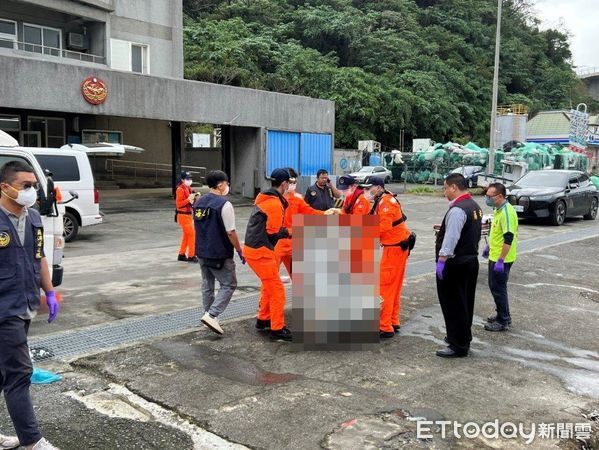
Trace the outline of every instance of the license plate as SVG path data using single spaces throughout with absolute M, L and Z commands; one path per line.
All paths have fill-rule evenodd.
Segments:
M 514 210 L 517 212 L 524 212 L 524 207 L 520 205 L 514 205 Z

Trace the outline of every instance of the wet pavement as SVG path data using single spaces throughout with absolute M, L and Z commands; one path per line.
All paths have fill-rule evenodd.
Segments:
M 220 338 L 204 329 L 149 340 L 107 352 L 75 358 L 67 362 L 52 361 L 41 364 L 64 375 L 63 382 L 32 388 L 40 422 L 46 436 L 64 449 L 89 448 L 157 449 L 250 448 L 278 449 L 429 448 L 563 448 L 579 448 L 570 440 L 538 439 L 528 446 L 521 440 L 440 438 L 437 432 L 429 441 L 416 438 L 416 419 L 487 422 L 492 420 L 529 423 L 587 422 L 582 415 L 599 409 L 599 287 L 597 280 L 599 237 L 571 240 L 572 231 L 599 232 L 599 223 L 572 219 L 563 228 L 537 223 L 520 225 L 520 239 L 529 241 L 541 235 L 569 235 L 568 243 L 537 248 L 520 256 L 510 276 L 510 295 L 513 324 L 511 332 L 492 334 L 482 329 L 484 319 L 494 311 L 493 301 L 486 285 L 487 266 L 481 265 L 470 358 L 446 361 L 433 355 L 445 333 L 432 272 L 407 278 L 402 303 L 402 328 L 399 335 L 369 352 L 298 352 L 283 343 L 273 343 L 254 329 L 251 318 L 224 322 L 225 336 Z M 106 224 L 82 231 L 82 239 L 67 247 L 63 310 L 58 326 L 48 326 L 40 316 L 32 326 L 32 337 L 150 314 L 159 314 L 199 305 L 199 267 L 174 261 L 179 236 L 167 196 L 147 199 L 142 195 L 133 199 L 119 198 L 118 208 L 107 204 Z M 436 197 L 401 196 L 411 226 L 418 234 L 417 246 L 409 265 L 426 264 L 432 257 L 432 225 L 439 222 L 447 203 Z M 255 276 L 238 263 L 238 276 L 248 291 L 238 293 L 238 299 L 258 286 Z M 237 207 L 239 228 L 244 231 L 249 207 Z M 4 407 L 0 407 L 0 430 L 11 430 Z

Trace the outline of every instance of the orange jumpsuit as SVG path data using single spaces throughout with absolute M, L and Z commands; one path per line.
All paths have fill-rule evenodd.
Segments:
M 369 215 L 371 207 L 370 203 L 363 194 L 364 190 L 358 187 L 352 196 L 345 199 L 344 203 L 342 209 L 341 207 L 342 214 L 363 215 Z M 353 200 L 356 195 L 357 199 Z
M 380 294 L 382 301 L 380 315 L 380 331 L 393 332 L 393 325 L 399 326 L 400 302 L 402 287 L 406 269 L 409 250 L 404 250 L 397 244 L 407 239 L 410 235 L 410 231 L 406 224 L 400 204 L 392 194 L 383 193 L 374 211 L 380 218 L 380 240 L 383 250 L 380 265 Z
M 191 187 L 187 186 L 183 183 L 180 183 L 176 190 L 176 200 L 177 222 L 182 229 L 182 238 L 179 251 L 179 255 L 185 255 L 189 258 L 195 256 L 195 232 L 192 214 L 192 207 L 188 199 L 188 197 L 193 193 Z
M 270 189 L 257 195 L 254 207 L 249 219 L 245 237 L 243 254 L 249 266 L 261 280 L 261 289 L 257 319 L 271 321 L 271 330 L 278 331 L 285 327 L 284 309 L 286 298 L 284 286 L 279 275 L 279 268 L 280 262 L 275 254 L 274 247 L 280 239 L 289 239 L 289 233 L 283 225 L 285 210 L 288 204 L 286 199 L 275 189 Z
M 289 192 L 284 196 L 288 203 L 288 207 L 285 211 L 283 225 L 290 231 L 292 226 L 292 217 L 297 214 L 324 215 L 324 211 L 314 209 L 307 204 L 301 194 L 294 192 Z M 275 247 L 275 253 L 280 262 L 284 264 L 290 277 L 292 276 L 292 239 L 280 239 Z

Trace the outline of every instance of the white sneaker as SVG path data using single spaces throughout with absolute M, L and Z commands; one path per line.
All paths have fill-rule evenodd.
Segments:
M 206 326 L 214 332 L 220 335 L 224 334 L 224 332 L 222 328 L 219 323 L 218 319 L 211 316 L 210 316 L 207 311 L 203 316 L 201 320 L 201 322 L 205 324 Z
M 57 447 L 56 447 L 50 443 L 44 438 L 42 438 L 34 445 L 33 450 L 61 450 Z
M 15 449 L 19 447 L 20 443 L 17 437 L 13 436 L 7 436 L 0 434 L 0 450 L 4 450 Z

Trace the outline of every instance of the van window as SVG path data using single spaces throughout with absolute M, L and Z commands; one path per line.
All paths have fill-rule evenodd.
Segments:
M 80 181 L 80 174 L 76 157 L 63 155 L 35 155 L 40 164 L 44 170 L 46 169 L 53 173 L 52 179 L 57 182 L 64 181 Z

